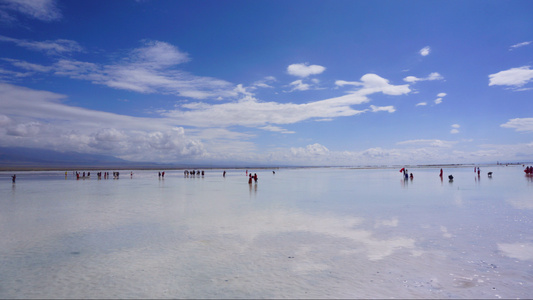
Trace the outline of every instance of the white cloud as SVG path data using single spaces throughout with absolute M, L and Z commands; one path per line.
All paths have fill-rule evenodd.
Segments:
M 55 0 L 4 0 L 0 8 L 0 15 L 8 16 L 8 21 L 12 21 L 16 20 L 15 17 L 9 15 L 8 11 L 14 11 L 39 20 L 44 21 L 54 21 L 59 19 L 62 17 Z
M 450 148 L 458 142 L 454 141 L 445 141 L 437 139 L 419 139 L 415 140 L 409 140 L 396 143 L 399 145 L 405 145 L 422 146 L 431 147 L 446 148 Z
M 253 127 L 259 127 L 278 124 L 291 124 L 310 119 L 321 120 L 347 116 L 353 116 L 367 112 L 367 110 L 355 110 L 351 106 L 369 102 L 368 95 L 381 92 L 388 95 L 401 95 L 411 92 L 407 85 L 391 85 L 389 81 L 375 74 L 367 74 L 361 77 L 360 88 L 343 96 L 301 104 L 269 102 L 261 102 L 249 93 L 237 101 L 218 104 L 209 104 L 201 102 L 187 103 L 176 109 L 162 112 L 165 117 L 172 118 L 181 125 L 204 127 L 221 126 L 223 127 L 237 125 Z M 393 107 L 377 108 L 383 111 L 393 112 Z
M 273 76 L 268 76 L 260 80 L 259 80 L 253 83 L 251 87 L 252 89 L 261 88 L 274 88 L 270 84 L 277 81 L 275 77 Z
M 509 51 L 511 51 L 517 48 L 526 46 L 532 43 L 533 41 L 525 41 L 527 42 L 523 42 L 515 44 L 511 46 L 510 47 Z
M 322 156 L 326 155 L 331 151 L 324 146 L 317 143 L 311 145 L 309 145 L 304 148 L 292 148 L 290 149 L 292 153 L 292 154 L 301 157 L 305 157 L 310 158 L 308 157 Z
M 405 81 L 410 83 L 414 83 L 420 81 L 426 81 L 443 80 L 444 78 L 439 73 L 435 72 L 431 73 L 426 77 L 424 78 L 418 78 L 414 76 L 408 76 L 403 79 Z
M 444 93 L 441 93 L 437 94 L 438 99 L 434 100 L 435 105 L 437 105 L 441 103 L 442 103 L 443 99 L 443 97 L 444 97 L 448 94 Z
M 524 67 L 513 68 L 489 75 L 489 86 L 496 85 L 503 85 L 515 87 L 520 87 L 530 82 L 533 78 L 533 70 L 530 69 L 530 66 L 522 66 Z
M 416 106 L 426 106 L 427 104 L 427 102 L 420 102 L 415 105 Z
M 450 132 L 451 134 L 455 134 L 459 133 L 459 131 L 460 125 L 458 124 L 455 124 L 451 125 L 452 128 Z
M 391 113 L 395 112 L 397 110 L 393 107 L 395 106 L 383 106 L 379 107 L 372 105 L 370 105 L 370 108 L 372 112 L 376 112 L 385 111 Z
M 408 94 L 411 90 L 409 89 L 409 85 L 391 85 L 388 80 L 381 77 L 375 74 L 366 74 L 361 77 L 361 81 L 360 85 L 364 87 L 362 89 L 358 90 L 358 94 L 365 95 L 374 93 L 381 92 L 388 95 L 397 95 Z
M 297 80 L 295 81 L 290 83 L 290 87 L 291 85 L 293 87 L 291 91 L 295 91 L 296 90 L 301 91 L 305 91 L 310 89 L 311 88 L 309 84 L 304 84 L 302 80 Z
M 419 51 L 420 55 L 425 56 L 429 55 L 431 51 L 431 48 L 428 46 L 427 46 L 423 48 Z
M 32 50 L 37 51 L 41 51 L 51 55 L 56 55 L 83 51 L 83 49 L 76 41 L 61 39 L 56 40 L 52 41 L 30 41 L 12 38 L 0 35 L 0 42 L 10 42 L 22 47 Z
M 507 123 L 499 125 L 502 127 L 515 129 L 517 131 L 533 132 L 533 118 L 517 118 L 513 119 L 510 119 Z
M 159 41 L 146 41 L 145 46 L 133 50 L 127 60 L 133 64 L 141 64 L 146 66 L 144 67 L 160 68 L 180 64 L 190 60 L 188 54 L 179 50 L 177 47 L 167 43 Z
M 114 88 L 133 91 L 141 93 L 151 93 L 170 94 L 197 99 L 234 97 L 238 94 L 234 90 L 235 86 L 227 81 L 209 77 L 201 77 L 177 70 L 173 67 L 189 60 L 188 54 L 167 43 L 156 41 L 146 41 L 143 47 L 132 50 L 126 58 L 113 64 L 104 65 L 67 59 L 61 59 L 50 66 L 43 66 L 15 60 L 9 60 L 13 66 L 37 72 L 50 72 L 55 75 L 66 76 L 76 79 L 84 80 Z
M 2 97 L 0 108 L 0 139 L 2 146 L 13 146 L 46 148 L 61 151 L 77 151 L 89 153 L 103 153 L 115 155 L 123 158 L 144 161 L 177 161 L 188 158 L 200 157 L 205 154 L 204 145 L 198 140 L 187 136 L 183 128 L 174 126 L 170 120 L 162 118 L 140 118 L 92 110 L 70 106 L 61 103 L 66 97 L 62 95 L 45 91 L 41 91 L 0 83 L 0 93 Z
M 271 125 L 267 125 L 259 128 L 265 130 L 269 131 L 278 132 L 285 134 L 291 134 L 295 133 L 294 131 L 290 131 L 280 127 Z
M 292 64 L 287 67 L 287 70 L 288 74 L 295 76 L 302 77 L 307 77 L 311 75 L 316 75 L 321 73 L 325 71 L 326 68 L 322 66 L 318 65 L 308 65 L 308 63 L 301 63 L 299 64 Z

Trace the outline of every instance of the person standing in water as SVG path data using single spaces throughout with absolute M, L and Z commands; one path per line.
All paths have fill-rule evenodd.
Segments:
M 15 183 L 16 179 L 16 174 L 12 175 L 12 182 Z

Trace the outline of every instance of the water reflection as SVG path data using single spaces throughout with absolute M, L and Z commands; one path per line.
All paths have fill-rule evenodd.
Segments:
M 417 182 L 402 179 L 397 185 L 397 170 L 355 170 L 310 169 L 279 172 L 274 176 L 261 176 L 262 193 L 258 193 L 258 183 L 249 184 L 248 194 L 245 185 L 248 179 L 241 175 L 209 177 L 202 181 L 171 175 L 164 181 L 149 173 L 137 171 L 132 180 L 68 182 L 59 174 L 56 181 L 22 181 L 17 192 L 12 184 L 12 198 L 26 201 L 0 201 L 0 266 L 0 297 L 87 298 L 282 298 L 352 298 L 356 297 L 445 298 L 495 298 L 497 294 L 506 298 L 527 297 L 531 292 L 530 266 L 522 261 L 532 261 L 533 244 L 528 240 L 533 209 L 529 188 L 514 169 L 502 172 L 492 180 L 471 180 L 472 170 L 453 169 L 456 189 L 438 179 L 438 169 L 416 170 Z M 3 193 L 9 195 L 9 185 L 3 185 Z

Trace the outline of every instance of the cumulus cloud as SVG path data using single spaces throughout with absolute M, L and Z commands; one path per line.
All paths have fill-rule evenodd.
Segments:
M 287 67 L 287 73 L 294 76 L 301 77 L 307 77 L 311 75 L 315 75 L 320 74 L 325 71 L 326 68 L 322 66 L 318 65 L 310 65 L 307 63 L 301 63 L 297 64 L 292 64 Z
M 418 78 L 414 76 L 408 76 L 403 79 L 405 81 L 410 83 L 414 83 L 420 81 L 426 81 L 443 80 L 444 78 L 439 73 L 435 72 L 432 72 L 434 73 L 430 73 L 427 77 L 422 78 Z
M 43 21 L 52 21 L 59 20 L 62 16 L 60 11 L 58 8 L 55 0 L 3 0 L 0 6 L 0 15 L 4 16 L 7 21 L 15 21 L 16 17 L 12 16 L 10 12 L 20 13 L 28 17 L 37 19 Z
M 62 151 L 77 151 L 91 153 L 102 153 L 116 155 L 123 158 L 144 161 L 178 161 L 186 158 L 199 157 L 205 154 L 204 146 L 200 141 L 187 136 L 183 128 L 174 126 L 170 120 L 162 118 L 146 118 L 134 117 L 86 109 L 66 105 L 61 102 L 67 98 L 63 95 L 20 87 L 0 82 L 0 93 L 2 97 L 0 104 L 0 136 L 1 146 L 14 146 L 47 148 Z
M 316 144 L 308 145 L 304 148 L 292 148 L 290 149 L 293 155 L 294 155 L 302 157 L 310 157 L 327 155 L 329 153 L 329 149 L 324 146 L 317 143 L 314 143 Z
M 375 74 L 370 73 L 362 76 L 360 82 L 347 81 L 341 80 L 337 80 L 335 83 L 336 85 L 341 87 L 346 85 L 353 86 L 358 86 L 363 87 L 356 92 L 360 95 L 365 95 L 374 93 L 381 92 L 388 95 L 397 95 L 408 94 L 411 90 L 409 89 L 409 85 L 394 85 L 390 84 L 388 80 L 379 76 Z
M 420 102 L 415 105 L 416 106 L 426 106 L 427 104 L 427 102 Z
M 500 125 L 501 127 L 515 129 L 516 131 L 533 132 L 533 118 L 514 118 L 516 119 L 511 119 L 507 122 L 503 124 Z
M 51 41 L 31 41 L 20 39 L 11 38 L 9 37 L 0 35 L 0 42 L 8 42 L 16 44 L 18 46 L 32 50 L 46 52 L 47 54 L 54 55 L 65 54 L 75 52 L 80 52 L 84 49 L 75 41 L 63 39 L 59 39 Z
M 422 48 L 419 52 L 420 55 L 425 56 L 429 55 L 431 51 L 431 48 L 429 46 L 425 46 L 427 47 Z
M 498 85 L 502 85 L 514 87 L 516 88 L 521 87 L 530 82 L 533 78 L 533 70 L 528 66 L 521 66 L 523 67 L 513 68 L 489 75 L 489 86 Z

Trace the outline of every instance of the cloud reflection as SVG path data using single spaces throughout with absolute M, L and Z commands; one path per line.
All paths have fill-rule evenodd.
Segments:
M 244 239 L 249 243 L 265 235 L 276 236 L 276 235 L 306 233 L 323 236 L 325 238 L 344 239 L 354 244 L 350 246 L 357 251 L 365 254 L 369 260 L 380 260 L 392 254 L 396 251 L 403 248 L 412 249 L 415 247 L 415 240 L 411 238 L 400 237 L 396 237 L 389 239 L 380 239 L 374 236 L 374 232 L 356 228 L 362 224 L 363 218 L 335 216 L 313 215 L 301 213 L 293 213 L 281 210 L 272 210 L 268 212 L 254 212 L 245 216 L 233 216 L 216 220 L 212 220 L 209 224 L 210 229 L 216 228 L 220 228 L 220 234 L 224 235 L 228 234 L 237 235 Z M 398 220 L 394 219 L 381 224 L 389 227 L 396 225 Z

